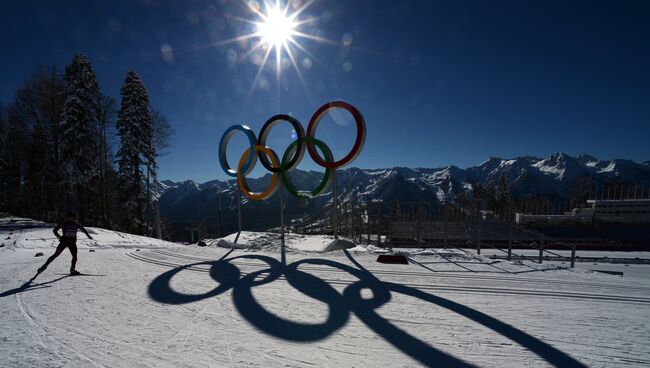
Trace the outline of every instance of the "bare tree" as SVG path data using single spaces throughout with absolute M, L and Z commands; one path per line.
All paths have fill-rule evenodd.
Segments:
M 158 109 L 152 107 L 151 114 L 152 118 L 154 157 L 156 158 L 166 155 L 172 143 L 172 137 L 174 133 L 174 130 L 166 116 Z M 154 196 L 155 198 L 153 211 L 154 213 L 154 236 L 159 239 L 161 238 L 162 227 L 160 219 L 159 203 L 158 199 L 158 183 L 157 170 L 153 170 Z M 148 188 L 148 198 L 151 196 L 151 192 Z
M 60 136 L 59 122 L 64 102 L 64 94 L 65 84 L 59 72 L 53 67 L 40 66 L 28 76 L 23 86 L 16 93 L 13 101 L 7 108 L 9 121 L 8 125 L 7 148 L 12 151 L 7 153 L 15 158 L 23 151 L 22 162 L 7 163 L 15 169 L 10 179 L 19 180 L 21 192 L 25 194 L 20 200 L 22 201 L 21 212 L 34 217 L 53 220 L 61 206 L 62 193 L 61 186 L 59 148 Z M 18 201 L 20 197 L 11 196 Z
M 159 109 L 153 108 L 151 112 L 153 123 L 153 142 L 157 157 L 165 156 L 168 152 L 168 150 L 172 145 L 172 138 L 175 132 L 168 119 Z

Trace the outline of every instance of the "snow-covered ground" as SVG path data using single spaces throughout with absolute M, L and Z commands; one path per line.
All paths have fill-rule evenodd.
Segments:
M 307 235 L 288 233 L 285 236 L 285 246 L 288 251 L 311 252 L 329 252 L 334 250 L 347 249 L 358 251 L 366 251 L 369 247 L 356 247 L 352 241 L 347 239 L 336 239 L 332 236 L 324 235 Z M 268 232 L 257 232 L 243 231 L 239 234 L 235 233 L 220 239 L 210 239 L 205 241 L 207 245 L 220 247 L 253 250 L 258 250 L 273 251 L 281 249 L 281 242 L 278 241 L 279 234 Z M 373 250 L 377 251 L 380 249 L 373 247 L 369 248 Z
M 58 241 L 53 232 L 55 225 L 20 217 L 5 217 L 0 219 L 0 249 L 35 249 L 56 248 Z M 77 244 L 79 248 L 145 248 L 165 246 L 176 246 L 176 244 L 162 240 L 98 228 L 92 227 L 86 228 L 93 238 L 92 240 L 88 239 L 83 233 L 79 232 Z
M 575 266 L 578 270 L 597 271 L 605 271 L 622 273 L 625 278 L 644 278 L 650 280 L 650 252 L 632 251 L 633 252 L 599 251 L 578 251 Z M 526 249 L 515 249 L 513 254 L 529 257 L 537 257 L 539 253 L 538 250 Z M 553 260 L 554 255 L 546 253 L 544 263 L 564 267 L 568 265 L 569 261 L 557 261 Z M 494 255 L 503 257 L 505 253 L 492 249 L 482 249 L 482 255 L 489 257 Z M 552 252 L 563 257 L 570 257 L 571 251 L 553 249 Z M 467 249 L 469 252 L 474 250 Z
M 491 260 L 463 250 L 406 250 L 409 265 L 377 264 L 377 253 L 361 247 L 324 253 L 298 251 L 289 245 L 284 258 L 277 247 L 237 248 L 182 246 L 92 228 L 95 233 L 106 235 L 95 252 L 80 249 L 78 270 L 98 276 L 65 277 L 70 256 L 65 253 L 31 284 L 25 284 L 45 258 L 34 256 L 38 248 L 51 255 L 53 241 L 46 241 L 50 228 L 27 229 L 2 225 L 0 235 L 10 243 L 0 249 L 0 367 L 218 367 L 241 366 L 266 367 L 377 367 L 384 366 L 581 367 L 637 367 L 650 365 L 650 279 L 623 277 L 569 269 L 557 265 Z M 305 237 L 301 242 L 316 244 L 322 239 Z

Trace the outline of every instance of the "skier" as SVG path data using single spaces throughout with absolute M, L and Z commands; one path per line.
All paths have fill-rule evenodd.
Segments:
M 56 258 L 67 248 L 69 249 L 72 255 L 72 259 L 70 271 L 70 276 L 80 275 L 81 273 L 76 270 L 77 252 L 76 239 L 77 241 L 77 231 L 81 229 L 89 239 L 93 239 L 84 227 L 77 221 L 74 213 L 68 213 L 66 217 L 66 221 L 56 226 L 53 231 L 55 235 L 60 242 L 55 252 L 46 262 L 43 266 L 39 268 L 36 275 L 34 278 L 44 271 L 51 262 Z M 64 231 L 62 236 L 57 233 L 60 228 Z

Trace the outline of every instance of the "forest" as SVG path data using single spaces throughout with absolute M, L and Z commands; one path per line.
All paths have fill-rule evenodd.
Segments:
M 29 74 L 10 102 L 0 105 L 0 212 L 52 222 L 60 221 L 67 213 L 74 213 L 86 225 L 116 229 L 132 233 L 160 237 L 160 217 L 156 202 L 157 159 L 166 153 L 174 132 L 167 118 L 162 111 L 152 106 L 146 87 L 136 71 L 128 71 L 121 87 L 119 101 L 101 91 L 96 74 L 88 57 L 77 54 L 63 70 L 50 66 L 40 66 Z

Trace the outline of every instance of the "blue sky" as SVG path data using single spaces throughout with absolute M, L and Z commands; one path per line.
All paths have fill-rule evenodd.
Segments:
M 298 27 L 301 32 L 327 41 L 294 37 L 308 53 L 292 46 L 299 75 L 284 52 L 279 83 L 273 55 L 253 85 L 259 66 L 259 49 L 247 55 L 258 39 L 229 43 L 223 41 L 252 32 L 256 27 L 241 19 L 259 20 L 243 1 L 16 1 L 3 3 L 0 15 L 0 40 L 4 50 L 0 62 L 0 101 L 7 104 L 30 71 L 40 64 L 64 67 L 78 51 L 88 55 L 96 70 L 103 93 L 117 97 L 127 70 L 136 70 L 145 82 L 153 104 L 168 116 L 176 131 L 173 148 L 160 162 L 160 178 L 207 180 L 226 177 L 218 165 L 217 148 L 221 133 L 232 124 L 248 123 L 257 133 L 267 118 L 279 113 L 290 113 L 306 126 L 313 112 L 324 102 L 340 98 L 356 105 L 365 117 L 368 130 L 366 146 L 353 165 L 364 168 L 403 167 L 473 166 L 492 156 L 547 155 L 560 150 L 570 154 L 589 153 L 603 159 L 626 158 L 641 161 L 650 159 L 650 41 L 650 3 L 641 1 L 445 1 L 315 0 L 296 19 L 313 21 Z M 338 159 L 347 153 L 354 139 L 355 127 L 348 119 L 325 119 L 316 134 L 330 146 Z M 291 140 L 290 126 L 281 126 L 271 134 L 269 144 L 280 156 Z M 236 137 L 229 149 L 229 161 L 235 165 L 244 147 L 243 137 Z M 306 155 L 301 168 L 318 169 Z M 265 173 L 258 168 L 253 175 Z

